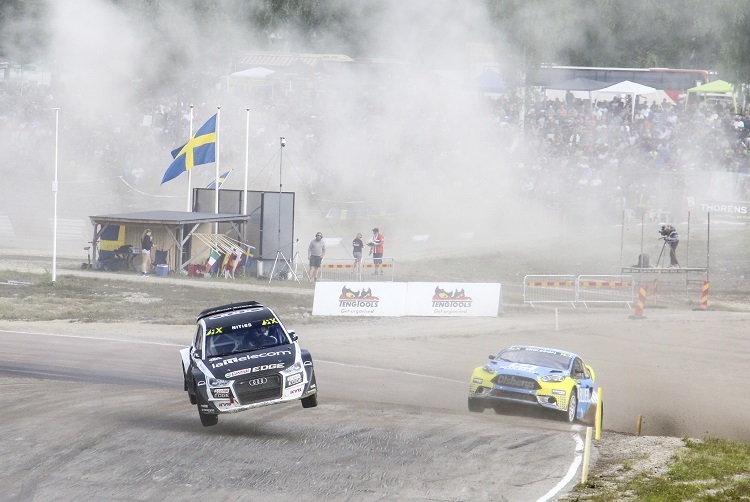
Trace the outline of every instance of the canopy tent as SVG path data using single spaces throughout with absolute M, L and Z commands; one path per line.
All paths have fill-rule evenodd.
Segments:
M 688 93 L 694 92 L 697 93 L 734 93 L 734 87 L 732 84 L 722 80 L 716 80 L 705 84 L 695 87 L 688 89 Z
M 634 120 L 636 95 L 656 94 L 658 89 L 626 80 L 625 81 L 597 90 L 597 94 L 601 93 L 612 94 L 627 94 L 631 96 L 631 102 L 632 106 L 631 115 L 631 120 Z
M 268 90 L 272 90 L 274 83 L 279 75 L 276 71 L 263 67 L 259 66 L 232 73 L 226 77 L 226 85 L 227 91 L 240 92 L 255 92 L 260 89 Z
M 235 77 L 257 79 L 265 79 L 269 75 L 275 73 L 275 71 L 262 67 L 256 67 L 232 73 L 230 76 Z
M 731 83 L 721 80 L 716 80 L 705 84 L 688 89 L 688 99 L 686 99 L 686 108 L 691 93 L 709 95 L 719 95 L 729 97 L 731 97 L 734 105 L 734 110 L 736 113 L 737 109 L 736 96 L 734 87 Z

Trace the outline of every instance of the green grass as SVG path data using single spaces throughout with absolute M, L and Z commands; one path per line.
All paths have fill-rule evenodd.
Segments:
M 184 278 L 184 284 L 160 283 L 158 278 L 145 278 L 141 281 L 88 277 L 60 274 L 53 283 L 49 273 L 39 274 L 0 271 L 0 319 L 26 321 L 67 320 L 74 322 L 105 322 L 138 321 L 162 324 L 193 324 L 197 313 L 210 306 L 249 300 L 255 300 L 272 306 L 283 317 L 298 316 L 312 310 L 312 296 L 271 292 L 253 293 L 220 287 L 219 280 L 216 288 L 192 287 L 189 282 L 197 279 Z
M 750 445 L 742 443 L 716 439 L 706 439 L 702 440 L 684 439 L 686 448 L 674 456 L 667 472 L 661 476 L 654 476 L 647 473 L 641 473 L 629 481 L 615 482 L 594 476 L 584 485 L 580 485 L 568 498 L 572 500 L 603 502 L 617 500 L 634 500 L 646 502 L 719 501 L 733 501 L 750 500 Z

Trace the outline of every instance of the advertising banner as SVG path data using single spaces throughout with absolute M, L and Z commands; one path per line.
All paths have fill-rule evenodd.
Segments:
M 495 317 L 502 312 L 501 297 L 501 285 L 497 283 L 423 283 L 409 282 L 406 305 L 406 315 L 411 316 L 488 316 Z
M 740 219 L 745 220 L 750 219 L 750 202 L 735 202 L 707 201 L 705 202 L 698 202 L 697 207 L 701 212 L 710 213 L 712 217 L 717 217 L 729 219 Z
M 404 316 L 406 303 L 407 283 L 359 282 L 353 281 L 351 282 L 317 282 L 315 286 L 315 293 L 313 305 L 313 315 L 346 316 Z

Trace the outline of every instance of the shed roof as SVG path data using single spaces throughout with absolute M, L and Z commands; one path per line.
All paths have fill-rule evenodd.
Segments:
M 138 223 L 174 225 L 187 224 L 221 222 L 246 221 L 248 216 L 244 215 L 225 213 L 207 213 L 176 211 L 161 210 L 101 215 L 89 216 L 92 223 Z

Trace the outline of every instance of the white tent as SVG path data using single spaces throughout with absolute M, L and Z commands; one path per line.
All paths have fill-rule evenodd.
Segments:
M 233 73 L 230 76 L 235 77 L 249 78 L 256 79 L 264 79 L 269 75 L 275 73 L 275 71 L 262 67 L 256 67 Z
M 276 71 L 263 67 L 254 67 L 248 69 L 232 73 L 226 77 L 226 83 L 227 93 L 231 90 L 238 92 L 247 92 L 259 88 L 264 88 L 271 89 L 274 81 L 274 75 Z
M 642 95 L 657 94 L 657 89 L 652 87 L 647 86 L 626 80 L 624 81 L 596 91 L 597 96 L 602 93 L 607 94 L 626 94 L 631 95 L 632 110 L 631 111 L 631 120 L 635 119 L 634 118 L 636 95 Z

